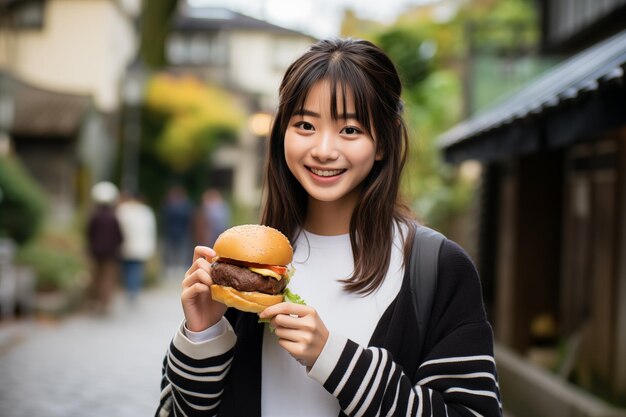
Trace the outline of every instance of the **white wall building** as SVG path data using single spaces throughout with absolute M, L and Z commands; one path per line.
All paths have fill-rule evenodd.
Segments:
M 207 80 L 217 83 L 239 96 L 251 116 L 256 113 L 273 113 L 277 102 L 277 91 L 282 77 L 288 65 L 316 40 L 309 35 L 281 27 L 224 8 L 192 7 L 182 0 L 172 22 L 172 31 L 167 42 L 166 55 L 172 70 L 192 72 Z M 260 200 L 262 163 L 265 137 L 254 133 L 247 127 L 243 127 L 237 148 L 222 148 L 213 154 L 213 164 L 216 169 L 232 173 L 232 182 L 226 186 L 232 187 L 233 196 L 237 202 L 252 207 L 258 206 Z
M 4 79 L 0 86 L 0 103 L 4 103 L 5 129 L 12 138 L 13 146 L 28 167 L 50 195 L 54 215 L 62 221 L 72 214 L 79 190 L 73 184 L 96 181 L 110 176 L 117 143 L 119 113 L 122 106 L 121 85 L 128 65 L 135 55 L 138 42 L 134 23 L 141 7 L 141 0 L 0 0 L 0 75 Z M 40 166 L 42 161 L 47 161 L 44 167 Z
M 13 18 L 7 15 L 1 19 L 5 24 L 0 27 L 0 68 L 7 69 L 17 78 L 29 84 L 53 91 L 93 96 L 95 107 L 104 112 L 115 112 L 120 104 L 120 84 L 129 61 L 134 55 L 137 45 L 132 18 L 139 12 L 141 0 L 13 0 Z

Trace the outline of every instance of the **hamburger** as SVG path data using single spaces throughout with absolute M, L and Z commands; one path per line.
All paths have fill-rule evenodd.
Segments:
M 242 311 L 248 312 L 259 313 L 267 307 L 284 301 L 286 293 L 289 301 L 294 298 L 286 289 L 293 270 L 290 265 L 293 257 L 293 250 L 287 237 L 277 230 L 268 226 L 256 225 L 241 225 L 230 228 L 218 236 L 213 248 L 217 255 L 213 260 L 211 268 L 211 277 L 214 284 L 211 287 L 211 295 L 214 300 Z

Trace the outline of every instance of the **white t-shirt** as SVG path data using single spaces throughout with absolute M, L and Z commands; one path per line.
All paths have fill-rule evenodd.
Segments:
M 340 334 L 363 346 L 367 345 L 380 318 L 399 292 L 403 276 L 403 258 L 402 243 L 398 233 L 394 234 L 390 266 L 386 278 L 381 286 L 373 293 L 367 296 L 358 295 L 344 291 L 339 279 L 347 278 L 352 274 L 354 266 L 349 235 L 329 236 L 320 236 L 305 232 L 300 235 L 295 245 L 293 265 L 296 271 L 289 285 L 290 290 L 303 298 L 307 304 L 315 308 L 331 334 Z M 307 376 L 305 368 L 296 362 L 277 342 L 276 336 L 266 326 L 263 342 L 262 379 L 262 415 L 274 417 L 287 416 L 306 416 L 317 417 L 338 415 L 340 410 L 337 400 L 316 381 Z

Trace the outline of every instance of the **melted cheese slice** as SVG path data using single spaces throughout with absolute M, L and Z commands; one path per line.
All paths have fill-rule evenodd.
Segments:
M 258 274 L 265 276 L 269 276 L 274 278 L 279 281 L 282 279 L 282 276 L 271 270 L 262 268 L 257 268 L 249 267 L 248 269 Z

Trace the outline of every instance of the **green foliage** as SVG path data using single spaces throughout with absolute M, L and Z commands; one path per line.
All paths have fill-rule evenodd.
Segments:
M 156 144 L 155 150 L 158 156 L 176 173 L 182 173 L 190 169 L 195 165 L 203 162 L 219 143 L 232 142 L 236 139 L 236 132 L 229 126 L 217 124 L 213 125 L 194 114 L 190 114 L 173 118 L 163 131 Z
M 140 189 L 151 205 L 158 209 L 169 186 L 174 183 L 183 184 L 193 199 L 210 185 L 211 153 L 222 143 L 235 142 L 239 134 L 244 121 L 244 112 L 230 93 L 216 86 L 207 84 L 190 75 L 175 76 L 164 73 L 154 75 L 148 85 L 146 103 L 142 113 L 142 121 L 141 160 L 139 178 Z
M 37 278 L 36 285 L 37 291 L 59 291 L 71 292 L 84 287 L 88 268 L 88 264 L 82 249 L 82 242 L 77 235 L 67 232 L 55 232 L 47 230 L 42 233 L 35 239 L 31 241 L 20 249 L 16 257 L 16 261 L 21 264 L 30 266 L 35 270 Z
M 43 193 L 35 182 L 25 170 L 17 159 L 11 156 L 0 156 L 0 235 L 5 235 L 13 239 L 19 244 L 23 244 L 36 235 L 40 228 L 45 214 L 45 202 Z
M 461 87 L 457 78 L 452 72 L 444 70 L 436 70 L 422 84 L 419 90 L 413 92 L 413 96 L 407 106 L 406 117 L 408 123 L 414 131 L 412 136 L 414 140 L 410 149 L 410 162 L 406 165 L 403 192 L 410 197 L 416 211 L 426 223 L 444 231 L 452 218 L 466 209 L 471 200 L 472 185 L 458 177 L 455 168 L 444 163 L 441 152 L 437 144 L 437 138 L 440 133 L 454 124 L 461 112 L 460 93 Z
M 230 94 L 220 88 L 205 84 L 191 76 L 175 77 L 163 74 L 155 76 L 150 82 L 147 99 L 147 110 L 153 112 L 165 121 L 161 130 L 153 140 L 153 148 L 157 157 L 175 173 L 182 174 L 205 162 L 209 154 L 218 144 L 236 139 L 243 120 L 243 111 L 239 108 Z
M 400 26 L 391 27 L 377 35 L 375 41 L 389 55 L 396 65 L 403 81 L 405 108 L 405 117 L 412 140 L 408 162 L 405 170 L 402 187 L 403 193 L 413 203 L 413 207 L 424 222 L 445 232 L 447 224 L 455 214 L 465 209 L 470 201 L 471 187 L 459 180 L 454 169 L 444 164 L 436 140 L 439 134 L 459 120 L 461 109 L 461 86 L 455 73 L 440 66 L 437 52 L 435 30 L 420 24 L 419 31 L 407 23 Z M 423 45 L 430 45 L 432 54 L 424 54 Z
M 467 113 L 472 114 L 489 106 L 516 90 L 554 63 L 536 55 L 539 42 L 539 32 L 538 19 L 534 5 L 529 0 L 503 0 L 489 3 L 484 0 L 475 0 L 464 9 L 462 14 L 465 27 L 467 48 L 468 84 L 472 87 L 467 98 Z
M 362 38 L 368 38 L 369 35 L 385 28 L 383 23 L 373 20 L 364 19 L 357 16 L 356 12 L 350 8 L 345 8 L 340 30 L 340 32 L 342 37 Z
M 410 91 L 419 88 L 419 86 L 426 78 L 431 70 L 430 59 L 425 53 L 423 46 L 427 45 L 426 40 L 417 32 L 408 28 L 396 27 L 392 27 L 387 30 L 379 34 L 377 43 L 392 59 L 402 77 L 403 84 L 404 88 Z
M 493 6 L 489 4 L 481 5 L 476 1 L 469 3 L 464 12 L 464 17 L 471 26 L 472 30 L 472 39 L 474 46 L 482 51 L 488 51 L 502 55 L 523 50 L 533 49 L 537 45 L 539 38 L 539 28 L 537 23 L 538 19 L 534 5 L 529 0 L 507 0 L 494 2 Z

